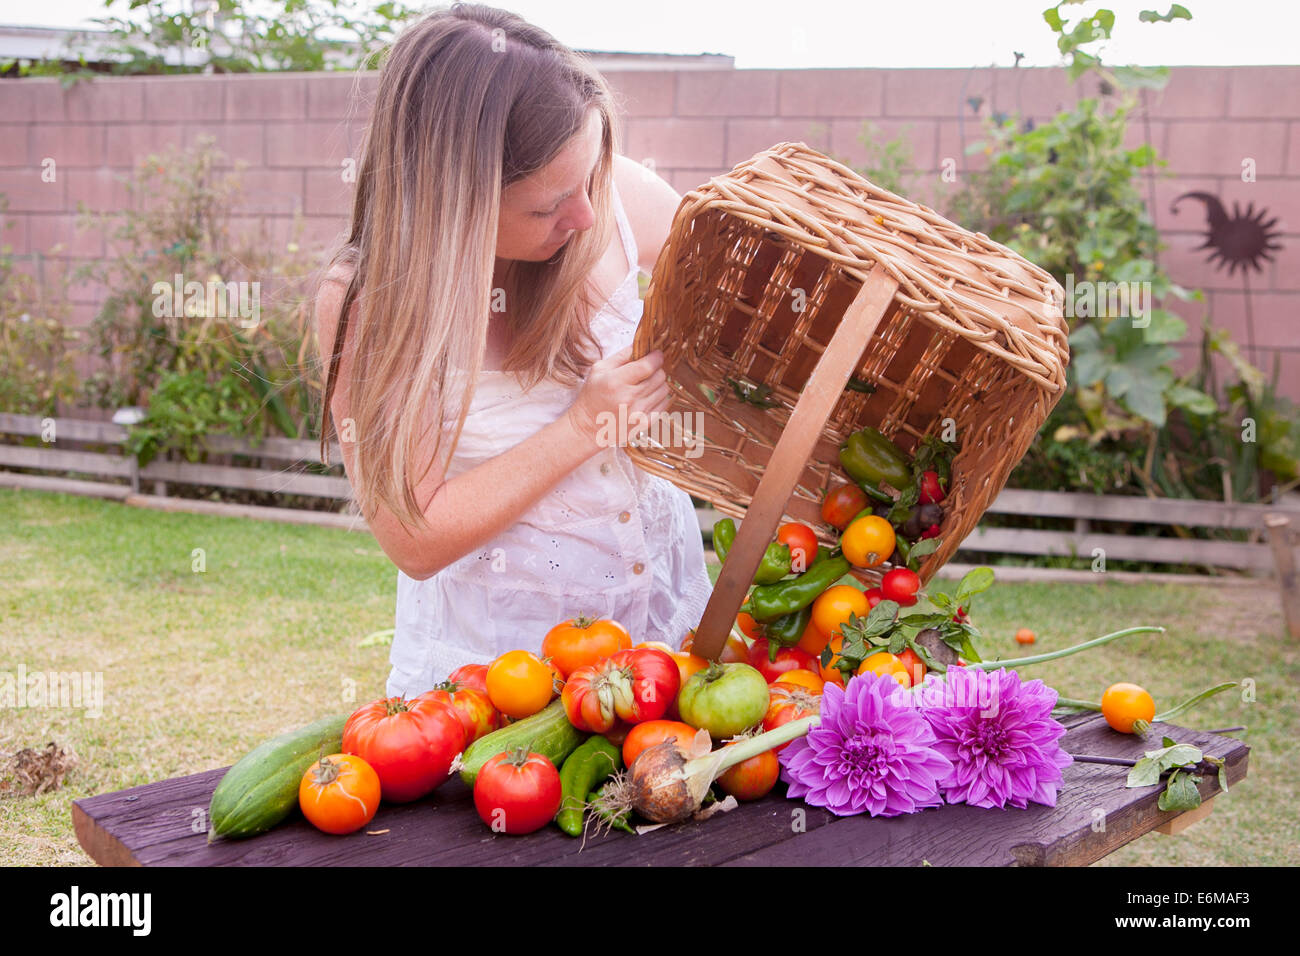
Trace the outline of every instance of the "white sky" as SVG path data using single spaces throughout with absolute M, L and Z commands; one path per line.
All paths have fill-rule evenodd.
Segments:
M 1012 51 L 1024 52 L 1026 67 L 1058 64 L 1053 35 L 1040 16 L 1050 0 L 640 0 L 499 0 L 498 4 L 545 28 L 571 47 L 611 51 L 729 54 L 738 68 L 893 67 L 960 67 L 1012 63 Z M 1102 54 L 1109 62 L 1177 65 L 1300 64 L 1300 0 L 1183 0 L 1195 19 L 1189 22 L 1142 24 L 1136 18 L 1142 9 L 1168 10 L 1173 0 L 1091 0 L 1065 12 L 1111 8 L 1117 13 L 1116 38 Z M 43 0 L 37 5 L 0 0 L 0 24 L 83 26 L 89 17 L 125 16 L 126 0 L 117 0 L 108 8 L 103 0 Z M 165 9 L 173 9 L 189 0 L 177 0 Z

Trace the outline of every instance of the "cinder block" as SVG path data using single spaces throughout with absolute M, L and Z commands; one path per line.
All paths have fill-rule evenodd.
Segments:
M 98 167 L 105 163 L 105 126 L 101 124 L 38 124 L 31 126 L 29 153 L 29 164 L 38 166 L 50 157 L 61 167 Z
M 623 115 L 629 117 L 664 117 L 673 115 L 676 77 L 676 71 L 664 70 L 627 70 L 621 71 L 608 70 L 602 71 L 613 92 L 616 108 Z
M 1195 175 L 1240 176 L 1245 160 L 1254 160 L 1256 178 L 1281 175 L 1288 126 L 1285 122 L 1243 120 L 1239 121 L 1170 121 L 1166 154 L 1170 170 L 1179 175 Z
M 805 69 L 780 71 L 778 112 L 784 116 L 853 117 L 882 115 L 884 111 L 884 88 L 886 71 L 871 69 Z
M 777 112 L 777 89 L 780 70 L 687 70 L 676 72 L 676 113 L 679 117 L 698 116 L 771 116 Z
M 725 119 L 688 119 L 676 118 L 640 118 L 627 122 L 625 154 L 639 162 L 652 158 L 657 168 L 703 168 L 712 167 L 731 168 L 724 165 Z

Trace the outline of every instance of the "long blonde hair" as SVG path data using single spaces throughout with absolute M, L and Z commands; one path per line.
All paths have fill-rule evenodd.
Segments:
M 325 378 L 321 434 L 321 460 L 328 463 L 327 442 L 339 434 L 330 406 L 347 333 L 354 334 L 349 409 L 357 445 L 350 480 L 355 498 L 368 519 L 382 503 L 406 525 L 428 528 L 413 489 L 441 455 L 444 471 L 461 433 L 483 362 L 490 316 L 500 198 L 503 188 L 545 166 L 583 127 L 592 107 L 603 116 L 602 148 L 589 190 L 596 224 L 574 236 L 550 262 L 511 261 L 502 279 L 509 290 L 511 347 L 504 364 L 528 389 L 544 378 L 575 386 L 600 354 L 589 325 L 599 297 L 589 278 L 611 238 L 613 160 L 618 134 L 612 96 L 604 79 L 583 57 L 513 13 L 477 4 L 458 3 L 436 10 L 403 31 L 386 53 L 362 150 L 349 235 L 329 263 L 351 269 Z M 416 475 L 417 448 L 429 426 L 436 430 L 432 454 Z M 468 372 L 467 388 L 455 395 L 458 371 Z

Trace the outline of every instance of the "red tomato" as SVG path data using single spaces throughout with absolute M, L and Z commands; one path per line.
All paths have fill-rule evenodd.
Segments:
M 935 471 L 926 471 L 922 474 L 919 489 L 919 504 L 941 503 L 945 497 L 945 493 L 939 481 L 939 477 Z
M 906 568 L 894 568 L 884 574 L 881 579 L 880 590 L 885 599 L 894 601 L 903 606 L 911 606 L 917 603 L 917 593 L 920 589 L 920 580 L 916 573 Z
M 542 642 L 541 657 L 550 657 L 564 678 L 581 667 L 589 666 L 622 650 L 629 649 L 632 645 L 631 637 L 622 625 L 612 620 L 601 620 L 580 616 L 557 625 L 548 632 Z
M 906 647 L 899 657 L 911 679 L 912 686 L 916 686 L 921 683 L 928 669 L 920 657 L 911 647 Z
M 567 716 L 575 727 L 586 732 L 603 733 L 611 728 L 618 717 L 633 724 L 661 718 L 675 699 L 681 686 L 677 661 L 661 651 L 647 648 L 621 651 L 593 666 L 581 668 L 569 676 L 561 695 Z
M 718 785 L 726 793 L 741 801 L 757 800 L 766 795 L 772 790 L 779 776 L 780 766 L 775 750 L 767 750 L 728 769 L 717 778 Z
M 817 664 L 810 655 L 794 647 L 781 648 L 777 652 L 775 661 L 769 660 L 769 647 L 767 639 L 763 638 L 755 642 L 750 651 L 748 663 L 762 674 L 765 680 L 770 684 L 787 671 L 798 669 L 808 670 L 817 673 Z
M 806 525 L 799 523 L 787 523 L 780 526 L 777 533 L 777 541 L 785 544 L 790 548 L 792 570 L 797 573 L 801 573 L 811 565 L 817 554 L 817 540 L 815 532 Z
M 397 697 L 377 701 L 359 708 L 346 722 L 342 738 L 343 752 L 360 756 L 374 769 L 380 780 L 383 799 L 392 802 L 408 802 L 422 797 L 447 780 L 451 773 L 452 760 L 465 748 L 466 734 L 461 718 L 451 705 L 425 694 L 409 700 Z
M 776 729 L 789 721 L 819 714 L 821 695 L 806 688 L 778 681 L 769 686 L 769 707 L 763 721 L 763 730 L 767 731 Z M 774 748 L 775 754 L 788 746 L 789 742 Z
M 868 500 L 866 495 L 857 485 L 843 484 L 828 492 L 822 506 L 822 519 L 841 532 L 856 515 L 868 507 Z
M 884 595 L 879 587 L 874 587 L 863 592 L 868 602 L 868 609 L 874 608 L 880 601 L 884 600 Z
M 675 737 L 677 750 L 685 756 L 698 730 L 680 721 L 668 720 L 652 720 L 635 725 L 628 733 L 622 745 L 624 766 L 630 767 L 636 758 L 641 752 L 662 742 L 670 737 Z
M 485 692 L 451 682 L 443 682 L 424 695 L 445 702 L 454 708 L 464 724 L 466 735 L 466 746 L 500 727 L 501 714 L 493 707 L 490 699 Z
M 451 672 L 448 678 L 448 683 L 457 683 L 463 686 L 477 690 L 487 695 L 486 677 L 488 669 L 488 664 L 467 664 Z
M 321 831 L 333 834 L 344 834 L 356 831 L 371 821 L 377 812 L 381 797 L 381 783 L 374 769 L 357 755 L 336 754 L 322 758 L 304 773 L 299 785 L 299 805 L 305 817 Z
M 562 789 L 559 774 L 552 762 L 542 754 L 526 752 L 521 748 L 496 755 L 485 763 L 476 778 L 473 793 L 475 806 L 480 818 L 496 832 L 515 834 L 531 833 L 541 828 L 554 818 L 561 805 Z

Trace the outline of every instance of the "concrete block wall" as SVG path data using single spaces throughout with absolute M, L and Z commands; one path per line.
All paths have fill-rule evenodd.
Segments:
M 347 226 L 352 188 L 341 172 L 357 155 L 378 74 L 309 74 L 103 78 L 65 90 L 54 79 L 0 80 L 0 189 L 9 199 L 8 227 L 0 237 L 21 258 L 40 253 L 47 276 L 108 253 L 105 236 L 74 229 L 79 200 L 97 212 L 125 208 L 128 194 L 119 180 L 148 155 L 209 133 L 230 160 L 246 161 L 244 201 L 234 214 L 237 226 L 265 222 L 274 241 L 287 242 L 294 213 L 303 215 L 304 241 L 322 250 Z M 607 70 L 624 125 L 623 153 L 649 163 L 681 193 L 782 140 L 801 140 L 852 166 L 865 162 L 864 123 L 881 139 L 906 138 L 914 160 L 904 193 L 942 211 L 953 187 L 939 173 L 949 158 L 960 173 L 977 168 L 983 156 L 966 156 L 965 146 L 980 139 L 982 119 L 996 112 L 1014 112 L 1041 121 L 1095 92 L 1095 80 L 1071 85 L 1059 69 L 978 69 L 672 70 Z M 1245 346 L 1249 303 L 1258 365 L 1280 362 L 1284 392 L 1300 400 L 1300 103 L 1290 93 L 1300 87 L 1300 67 L 1175 67 L 1167 89 L 1147 96 L 1144 120 L 1133 129 L 1134 145 L 1148 136 L 1168 165 L 1154 180 L 1153 214 L 1168 247 L 1161 259 L 1177 283 L 1204 290 L 1207 302 L 1175 305 L 1196 329 L 1205 310 Z M 1172 214 L 1173 197 L 1192 190 L 1214 193 L 1227 205 L 1255 203 L 1277 217 L 1283 247 L 1274 262 L 1246 279 L 1209 267 L 1200 249 L 1206 222 L 1201 204 L 1187 200 Z M 89 323 L 106 291 L 83 282 L 72 289 L 74 322 Z M 50 159 L 57 165 L 54 182 L 41 177 Z M 1194 360 L 1195 341 L 1184 347 L 1186 363 Z

